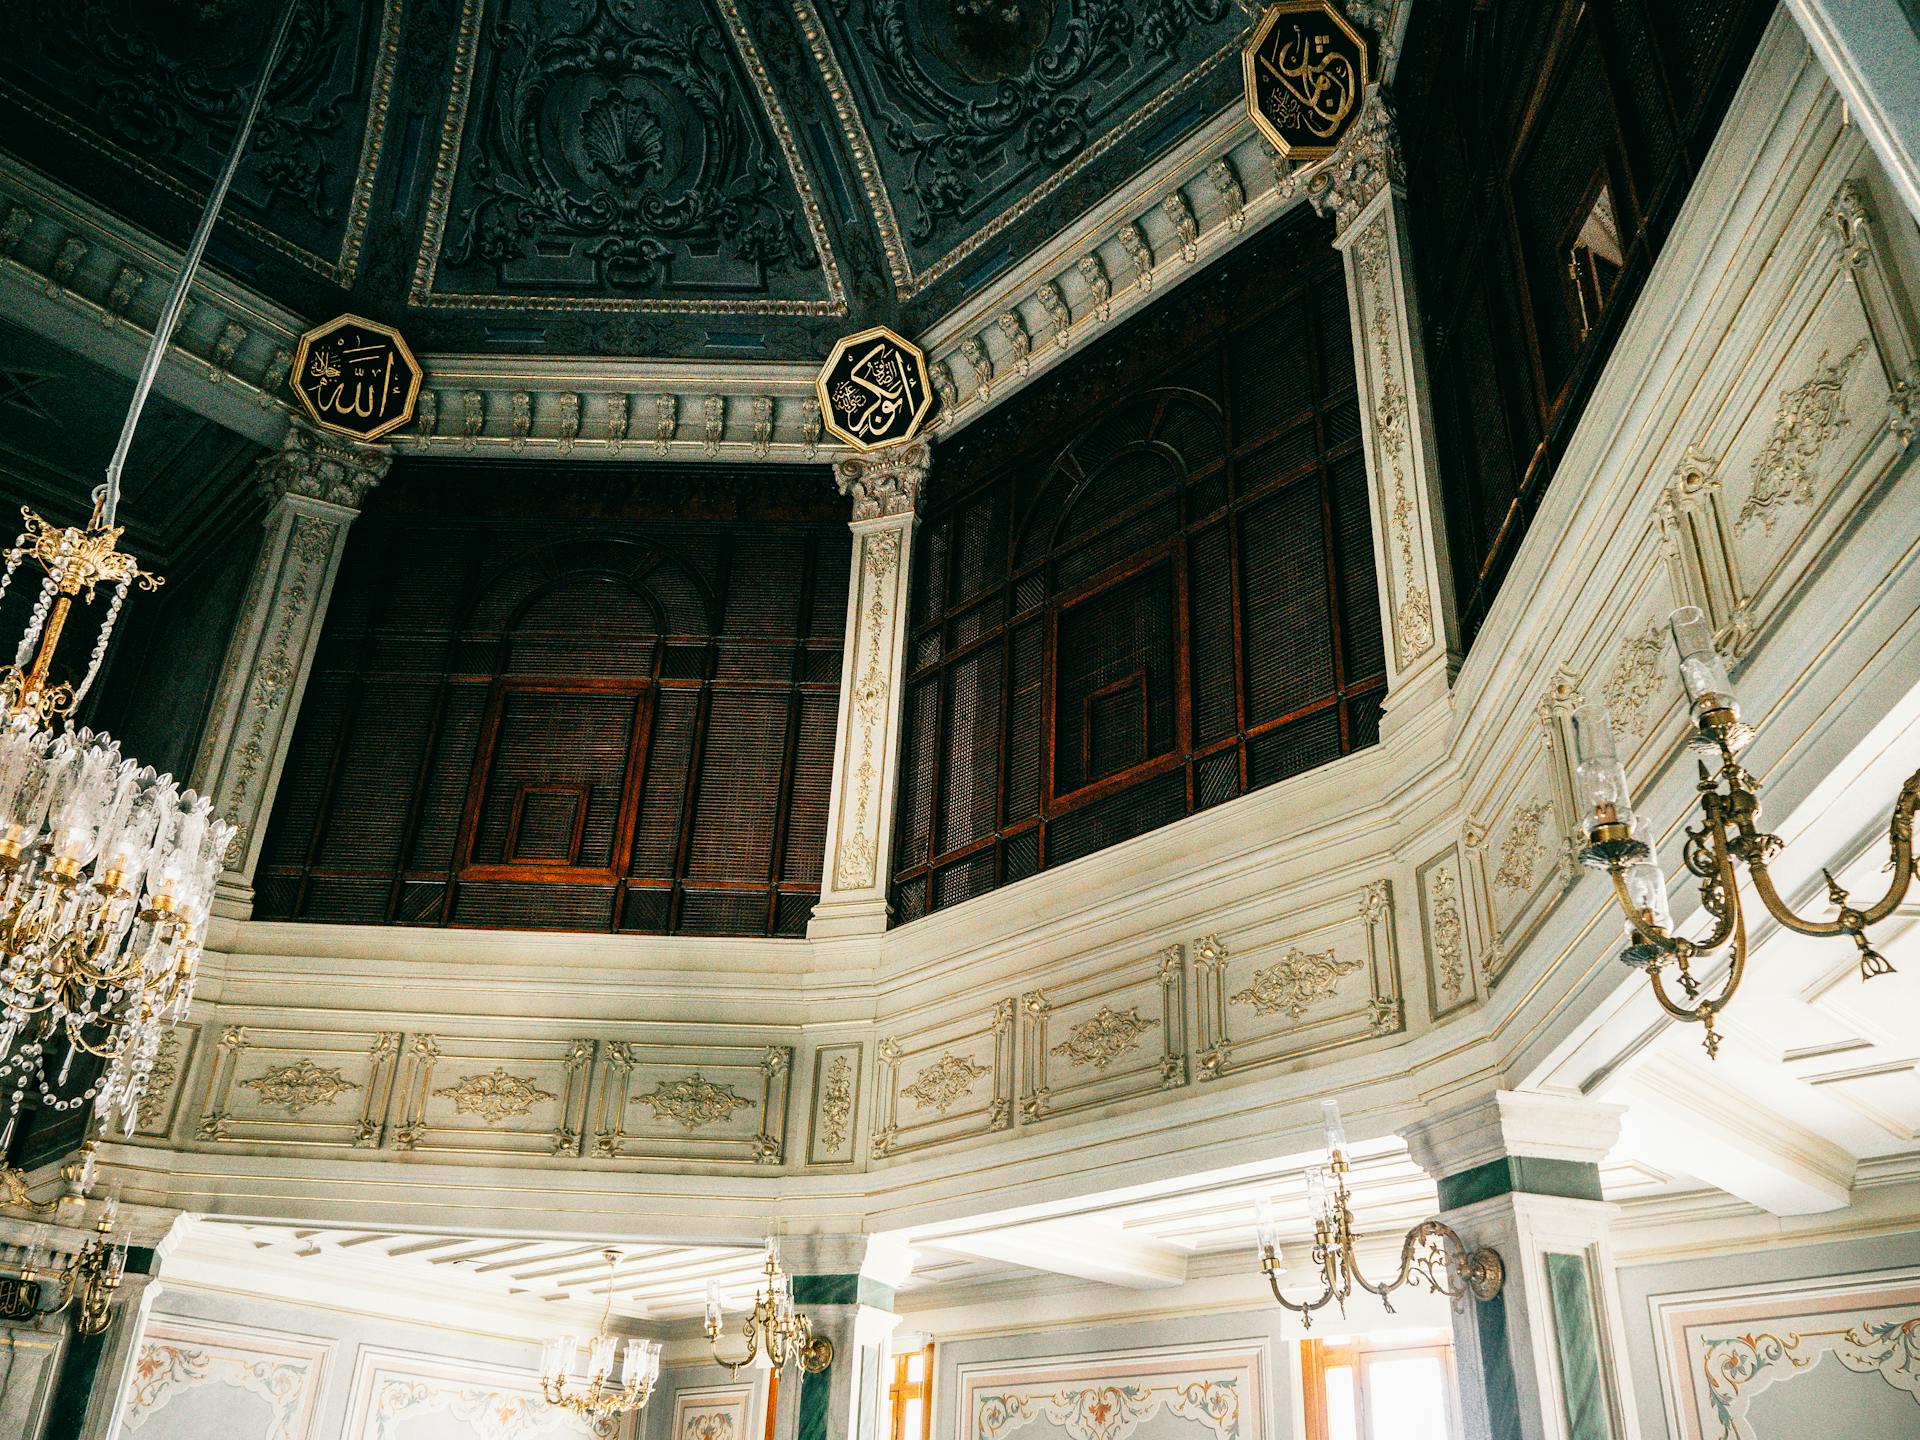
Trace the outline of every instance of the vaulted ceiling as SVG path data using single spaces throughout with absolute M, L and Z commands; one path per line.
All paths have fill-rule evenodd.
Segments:
M 401 325 L 420 347 L 445 352 L 816 359 L 837 335 L 881 321 L 911 332 L 931 324 L 1102 201 L 1236 99 L 1246 7 L 1222 0 L 298 0 L 296 23 L 211 257 L 216 265 L 309 317 L 349 308 Z M 237 125 L 280 0 L 17 0 L 32 11 L 0 54 L 0 106 L 13 152 L 166 239 L 182 239 Z

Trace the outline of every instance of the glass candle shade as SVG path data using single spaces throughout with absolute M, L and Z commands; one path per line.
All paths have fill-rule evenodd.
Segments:
M 1344 1158 L 1347 1146 L 1346 1133 L 1337 1100 L 1329 1097 L 1322 1100 L 1322 1109 L 1327 1149 L 1330 1155 L 1336 1158 Z
M 1277 1220 L 1272 1204 L 1263 1197 L 1255 1200 L 1255 1235 L 1257 1248 L 1264 1260 L 1278 1261 L 1280 1253 L 1277 1235 L 1278 1231 Z
M 1723 661 L 1714 645 L 1712 632 L 1703 612 L 1696 606 L 1682 606 L 1671 613 L 1669 623 L 1678 654 L 1682 682 L 1698 717 L 1717 710 L 1729 710 L 1738 716 L 1738 705 Z
M 1589 841 L 1601 838 L 1628 839 L 1635 821 L 1626 776 L 1618 757 L 1609 715 L 1603 706 L 1590 704 L 1582 706 L 1573 717 L 1577 785 L 1585 811 L 1584 824 Z M 1606 835 L 1608 827 L 1626 827 L 1613 829 L 1610 835 Z
M 1671 932 L 1672 922 L 1664 873 L 1657 860 L 1647 860 L 1624 867 L 1622 879 L 1636 918 L 1641 924 L 1656 928 L 1663 935 Z

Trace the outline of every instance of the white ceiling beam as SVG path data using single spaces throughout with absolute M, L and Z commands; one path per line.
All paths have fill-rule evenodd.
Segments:
M 916 1241 L 916 1247 L 1139 1290 L 1174 1288 L 1186 1283 L 1188 1257 L 1177 1249 L 1148 1238 L 1104 1227 L 1054 1222 Z
M 1777 1216 L 1817 1214 L 1844 1208 L 1850 1203 L 1856 1157 L 1849 1152 L 1759 1103 L 1698 1061 L 1659 1055 L 1636 1069 L 1612 1098 L 1628 1104 L 1622 1149 L 1658 1167 L 1687 1174 Z

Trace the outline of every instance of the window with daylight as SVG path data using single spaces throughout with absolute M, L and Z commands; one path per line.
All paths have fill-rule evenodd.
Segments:
M 1463 1435 L 1451 1342 L 1439 1334 L 1409 1332 L 1405 1337 L 1361 1338 L 1340 1341 L 1302 1340 L 1300 1344 L 1305 1440 L 1457 1440 Z
M 889 1433 L 892 1440 L 930 1440 L 932 1412 L 933 1343 L 929 1342 L 922 1348 L 906 1351 L 894 1356 L 892 1381 L 888 1390 L 891 1424 Z
M 1437 0 L 1415 8 L 1394 89 L 1408 182 L 1411 247 L 1417 267 L 1452 573 L 1462 634 L 1469 639 L 1483 622 L 1600 374 L 1672 225 L 1774 5 L 1757 0 Z
M 850 558 L 844 507 L 819 469 L 678 472 L 650 466 L 644 484 L 615 470 L 552 468 L 540 474 L 400 462 L 353 529 L 255 879 L 262 918 L 731 935 L 801 935 L 819 891 Z
M 894 882 L 896 916 L 907 922 L 1374 744 L 1385 668 L 1344 276 L 1326 224 L 1304 212 L 1258 237 L 944 446 L 935 460 L 913 572 L 904 750 Z

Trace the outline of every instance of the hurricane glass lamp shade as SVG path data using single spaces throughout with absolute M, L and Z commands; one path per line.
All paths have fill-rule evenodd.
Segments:
M 1678 655 L 1682 683 L 1699 717 L 1720 709 L 1739 713 L 1724 662 L 1715 647 L 1711 629 L 1702 610 L 1695 606 L 1682 606 L 1671 613 L 1669 623 Z
M 722 1302 L 718 1282 L 709 1281 L 706 1286 L 705 1305 L 705 1326 L 710 1333 L 717 1333 L 722 1324 Z
M 1330 1193 L 1327 1172 L 1322 1166 L 1312 1166 L 1305 1173 L 1306 1194 L 1310 1211 L 1316 1219 L 1324 1219 L 1328 1213 Z
M 1330 1097 L 1321 1100 L 1327 1150 L 1332 1157 L 1344 1157 L 1347 1147 L 1347 1138 L 1337 1100 Z
M 1664 933 L 1671 930 L 1672 920 L 1668 900 L 1666 877 L 1657 860 L 1650 859 L 1627 866 L 1623 873 L 1623 882 L 1637 918 Z
M 1576 764 L 1576 781 L 1585 810 L 1584 825 L 1589 840 L 1630 837 L 1635 821 L 1627 779 L 1616 749 L 1610 718 L 1604 706 L 1590 704 L 1582 706 L 1573 718 Z
M 1277 1219 L 1273 1206 L 1268 1199 L 1262 1197 L 1255 1200 L 1255 1236 L 1257 1250 L 1264 1261 L 1277 1263 L 1280 1255 Z

